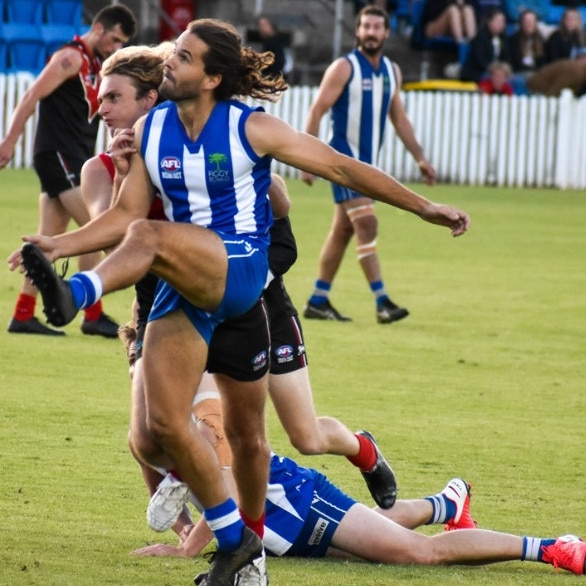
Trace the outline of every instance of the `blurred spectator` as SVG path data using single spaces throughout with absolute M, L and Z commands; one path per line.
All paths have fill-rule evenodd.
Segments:
M 422 24 L 424 33 L 427 38 L 446 36 L 453 37 L 457 43 L 462 43 L 475 37 L 477 29 L 476 18 L 476 14 L 472 5 L 463 0 L 427 0 L 423 9 Z
M 576 56 L 578 51 L 585 46 L 585 35 L 584 28 L 581 16 L 578 10 L 574 8 L 568 8 L 563 14 L 558 27 L 549 37 L 546 42 L 546 59 L 549 64 L 557 60 L 572 58 Z
M 580 49 L 574 59 L 562 59 L 546 65 L 528 79 L 527 86 L 531 93 L 536 93 L 548 96 L 559 97 L 563 89 L 570 89 L 576 97 L 586 94 L 586 49 Z
M 480 81 L 478 85 L 481 92 L 490 95 L 503 95 L 512 96 L 514 93 L 513 87 L 510 82 L 512 78 L 512 70 L 509 64 L 501 61 L 495 61 L 488 67 L 489 76 Z
M 273 21 L 267 15 L 260 15 L 257 19 L 257 26 L 262 45 L 261 52 L 272 52 L 274 55 L 274 63 L 265 69 L 264 68 L 263 74 L 269 77 L 274 77 L 282 74 L 286 79 L 292 68 L 291 58 L 282 37 Z
M 537 13 L 533 10 L 527 9 L 521 13 L 518 20 L 519 24 L 518 28 L 511 36 L 509 40 L 509 45 L 511 57 L 511 63 L 514 73 L 526 79 L 545 64 L 545 42 L 538 27 L 538 18 Z
M 461 70 L 460 77 L 461 81 L 471 81 L 477 83 L 488 74 L 488 66 L 495 61 L 511 62 L 508 40 L 505 34 L 506 28 L 506 19 L 503 11 L 499 9 L 489 11 L 482 26 L 474 39 L 470 42 L 468 53 Z

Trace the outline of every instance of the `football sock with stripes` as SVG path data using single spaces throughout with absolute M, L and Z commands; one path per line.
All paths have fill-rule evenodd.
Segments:
M 426 524 L 446 523 L 456 515 L 456 504 L 441 493 L 436 495 L 425 497 L 425 499 L 431 503 L 433 510 L 431 518 Z
M 557 539 L 543 539 L 523 536 L 523 546 L 522 561 L 542 561 L 542 554 L 543 556 L 542 548 L 554 544 Z
M 310 303 L 316 305 L 322 304 L 328 300 L 330 289 L 331 291 L 331 282 L 329 282 L 317 279 L 314 286 L 314 290 L 309 300 Z
M 234 500 L 230 498 L 213 508 L 205 509 L 203 513 L 205 518 L 217 541 L 219 551 L 233 551 L 241 544 L 244 524 Z
M 388 299 L 388 295 L 387 295 L 383 281 L 379 280 L 380 281 L 370 282 L 370 288 L 375 298 L 376 303 L 378 307 L 384 300 Z
M 84 309 L 96 303 L 101 297 L 103 293 L 103 288 L 101 280 L 95 271 L 84 271 L 75 274 L 70 278 L 68 282 L 70 286 L 74 302 L 77 309 Z

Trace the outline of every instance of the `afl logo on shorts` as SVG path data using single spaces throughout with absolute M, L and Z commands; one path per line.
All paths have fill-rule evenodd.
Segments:
M 262 351 L 255 356 L 252 360 L 253 371 L 257 371 L 262 369 L 262 368 L 266 367 L 267 363 L 267 351 Z
M 182 175 L 181 170 L 181 162 L 178 158 L 174 157 L 167 157 L 160 161 L 161 175 L 163 179 L 180 179 Z
M 284 363 L 289 362 L 293 359 L 294 351 L 293 347 L 289 345 L 284 345 L 277 347 L 274 351 L 274 353 L 278 363 Z

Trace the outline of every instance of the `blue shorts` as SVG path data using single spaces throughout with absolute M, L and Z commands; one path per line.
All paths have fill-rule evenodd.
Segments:
M 312 503 L 305 520 L 302 530 L 291 547 L 285 554 L 286 556 L 307 557 L 324 557 L 336 530 L 349 509 L 357 502 L 334 485 L 322 474 L 315 472 L 315 483 Z
M 336 184 L 332 184 L 332 190 L 333 194 L 334 202 L 338 204 L 347 201 L 358 198 L 363 198 L 367 196 L 352 190 L 346 187 L 343 187 Z
M 217 310 L 213 313 L 202 310 L 189 302 L 167 283 L 160 279 L 156 289 L 154 302 L 149 317 L 149 322 L 158 319 L 178 309 L 182 309 L 196 329 L 209 345 L 213 333 L 218 324 L 229 318 L 241 315 L 250 309 L 258 301 L 267 278 L 268 268 L 267 253 L 254 239 L 240 235 L 227 235 L 219 233 L 218 235 L 223 241 L 226 248 L 228 259 L 228 269 L 224 296 Z

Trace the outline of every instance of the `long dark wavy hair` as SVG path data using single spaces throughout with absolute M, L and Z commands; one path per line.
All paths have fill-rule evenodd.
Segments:
M 207 50 L 203 56 L 203 61 L 206 75 L 220 75 L 222 79 L 219 85 L 214 89 L 214 98 L 218 101 L 226 100 L 235 97 L 248 97 L 273 101 L 277 100 L 280 94 L 289 87 L 282 75 L 274 77 L 264 77 L 262 71 L 273 62 L 274 58 L 271 52 L 259 53 L 247 47 L 242 46 L 241 39 L 235 27 L 228 23 L 217 19 L 200 19 L 190 23 L 188 28 L 190 33 L 202 40 L 207 46 Z

